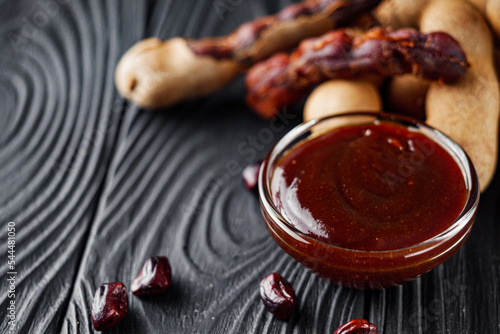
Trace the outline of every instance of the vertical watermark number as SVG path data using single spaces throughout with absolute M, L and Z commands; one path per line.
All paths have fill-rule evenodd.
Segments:
M 7 277 L 8 287 L 7 294 L 8 302 L 7 307 L 8 329 L 9 333 L 13 333 L 15 329 L 16 325 L 16 302 L 15 298 L 16 286 L 16 279 L 17 275 L 16 266 L 16 231 L 15 222 L 9 222 L 7 225 L 7 262 L 8 266 Z

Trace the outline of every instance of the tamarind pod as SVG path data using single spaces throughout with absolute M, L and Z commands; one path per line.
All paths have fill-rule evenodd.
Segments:
M 362 79 L 350 79 L 352 80 L 340 79 L 332 80 L 324 82 L 313 90 L 306 101 L 303 114 L 304 121 L 308 121 L 315 119 L 351 111 L 382 111 L 382 102 L 378 88 L 374 80 Z
M 428 5 L 422 8 L 420 23 L 421 31 L 426 32 L 439 30 L 447 32 L 458 40 L 466 53 L 471 66 L 462 80 L 453 85 L 439 85 L 431 84 L 426 99 L 427 123 L 442 131 L 448 135 L 463 147 L 473 162 L 478 175 L 482 192 L 486 189 L 494 174 L 496 165 L 498 148 L 498 129 L 500 113 L 500 91 L 498 79 L 495 72 L 493 55 L 494 51 L 491 32 L 482 14 L 468 2 L 463 0 L 434 0 L 428 2 Z
M 348 112 L 367 111 L 378 112 L 382 110 L 382 103 L 380 94 L 378 89 L 380 78 L 366 78 L 345 80 L 347 79 L 340 79 L 330 80 L 320 85 L 313 90 L 306 101 L 303 115 L 304 121 L 309 121 L 315 119 L 322 118 Z M 335 128 L 351 125 L 353 125 L 353 120 L 341 118 L 342 119 L 333 119 L 317 124 L 310 130 L 316 133 L 320 133 Z M 355 123 L 372 121 L 374 117 L 357 117 Z
M 303 118 L 304 122 L 316 119 L 352 111 L 382 111 L 382 99 L 379 92 L 379 89 L 385 78 L 377 75 L 367 75 L 357 79 L 335 79 L 324 82 L 314 89 L 309 95 L 306 101 L 303 112 Z M 356 35 L 360 35 L 368 30 L 380 25 L 371 13 L 367 13 L 359 16 L 356 20 L 351 23 L 350 28 L 356 30 Z M 340 120 L 333 120 L 314 127 L 315 131 L 325 125 L 327 127 L 333 126 L 337 127 L 342 125 Z
M 381 28 L 375 28 L 359 36 L 352 36 L 348 30 L 333 31 L 320 37 L 303 41 L 291 55 L 280 54 L 258 64 L 251 68 L 246 77 L 247 95 L 247 103 L 258 113 L 264 117 L 270 118 L 283 107 L 299 100 L 314 86 L 329 79 L 338 78 L 354 78 L 360 75 L 373 74 L 388 76 L 410 73 L 432 80 L 443 82 L 453 82 L 463 76 L 468 66 L 467 59 L 457 42 L 447 34 L 441 33 L 422 34 L 412 29 L 402 29 L 394 32 Z
M 279 50 L 293 47 L 303 38 L 320 35 L 338 25 L 348 22 L 358 14 L 368 11 L 377 5 L 382 0 L 309 0 L 289 6 L 275 16 L 268 16 L 243 25 L 227 37 L 201 39 L 197 40 L 180 38 L 175 38 L 165 41 L 155 38 L 146 39 L 138 43 L 125 53 L 118 64 L 115 75 L 115 84 L 120 94 L 140 106 L 147 108 L 158 108 L 170 106 L 187 99 L 205 96 L 224 87 L 253 62 L 266 57 Z
M 188 45 L 196 55 L 207 55 L 219 59 L 232 59 L 245 64 L 251 64 L 266 58 L 275 53 L 287 50 L 295 46 L 305 38 L 320 35 L 339 26 L 349 23 L 359 15 L 368 12 L 379 4 L 381 0 L 309 0 L 288 6 L 274 16 L 266 16 L 244 24 L 227 36 L 199 39 L 188 39 Z
M 195 56 L 187 45 L 185 39 L 175 38 L 164 42 L 157 38 L 151 38 L 142 41 L 135 45 L 123 56 L 118 65 L 115 74 L 115 82 L 118 90 L 124 97 L 145 108 L 156 108 L 173 105 L 187 99 L 199 97 L 210 94 L 228 84 L 237 75 L 244 70 L 233 60 L 217 60 L 207 56 Z

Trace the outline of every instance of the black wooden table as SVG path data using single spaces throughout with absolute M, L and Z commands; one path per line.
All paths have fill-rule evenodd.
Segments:
M 482 196 L 474 230 L 463 248 L 447 262 L 411 283 L 382 291 L 360 291 L 339 287 L 315 276 L 284 253 L 267 234 L 260 212 L 257 197 L 243 188 L 239 173 L 232 173 L 235 164 L 241 170 L 249 161 L 263 157 L 274 143 L 301 120 L 300 106 L 290 110 L 292 117 L 280 131 L 245 107 L 243 82 L 241 78 L 218 94 L 155 113 L 141 110 L 123 100 L 117 93 L 112 79 L 118 59 L 132 44 L 145 37 L 204 36 L 226 34 L 238 25 L 258 16 L 276 12 L 291 1 L 209 0 L 203 1 L 47 0 L 0 0 L 0 280 L 0 333 L 8 333 L 9 307 L 15 301 L 16 333 L 93 333 L 89 311 L 95 289 L 103 282 L 123 281 L 128 287 L 147 257 L 167 254 L 173 266 L 173 286 L 165 295 L 148 299 L 130 296 L 128 316 L 111 333 L 330 333 L 342 323 L 361 316 L 378 325 L 380 333 L 500 333 L 500 176 Z M 276 270 L 292 281 L 299 298 L 297 310 L 288 321 L 278 321 L 265 311 L 257 292 L 261 277 Z M 8 226 L 15 227 L 15 266 L 8 268 Z M 238 151 L 238 146 L 253 140 L 258 141 L 251 153 Z M 10 283 L 15 283 L 15 297 L 8 294 Z M 272 128 L 272 138 L 258 135 Z

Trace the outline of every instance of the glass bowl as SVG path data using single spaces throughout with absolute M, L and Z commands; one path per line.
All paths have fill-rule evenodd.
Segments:
M 451 257 L 461 246 L 468 236 L 474 221 L 480 195 L 478 178 L 471 160 L 460 146 L 439 131 L 419 121 L 402 116 L 387 113 L 355 112 L 313 120 L 298 126 L 285 135 L 271 150 L 261 166 L 259 177 L 259 195 L 261 208 L 268 231 L 277 244 L 292 257 L 321 277 L 347 287 L 362 289 L 379 289 L 399 285 L 414 279 L 425 273 Z M 463 176 L 466 188 L 466 199 L 464 207 L 457 219 L 444 231 L 422 242 L 406 248 L 378 251 L 367 251 L 348 249 L 332 245 L 316 239 L 299 231 L 280 213 L 272 199 L 271 188 L 271 178 L 277 163 L 285 153 L 299 143 L 314 137 L 321 133 L 349 125 L 367 124 L 380 121 L 394 122 L 420 132 L 444 148 L 452 157 L 460 168 Z

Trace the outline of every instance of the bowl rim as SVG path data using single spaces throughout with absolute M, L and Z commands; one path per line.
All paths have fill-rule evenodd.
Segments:
M 431 246 L 444 240 L 448 236 L 453 236 L 468 226 L 476 212 L 480 196 L 479 181 L 475 168 L 470 158 L 461 146 L 442 132 L 422 121 L 407 116 L 386 112 L 360 111 L 352 111 L 314 119 L 300 124 L 293 128 L 274 145 L 264 159 L 259 172 L 258 183 L 258 191 L 262 209 L 270 216 L 275 224 L 280 221 L 290 232 L 294 233 L 293 237 L 303 242 L 313 241 L 337 250 L 369 255 L 378 254 L 383 255 L 388 254 L 392 255 L 396 252 L 409 252 Z M 460 214 L 450 226 L 438 234 L 417 244 L 402 248 L 386 250 L 361 250 L 342 247 L 327 243 L 303 232 L 294 227 L 280 212 L 273 203 L 270 188 L 270 162 L 278 155 L 294 140 L 308 131 L 314 126 L 333 119 L 358 117 L 362 116 L 375 117 L 374 121 L 389 121 L 417 129 L 423 134 L 420 130 L 425 129 L 436 136 L 429 139 L 443 147 L 452 157 L 459 166 L 462 172 L 466 186 L 467 196 L 464 206 Z

